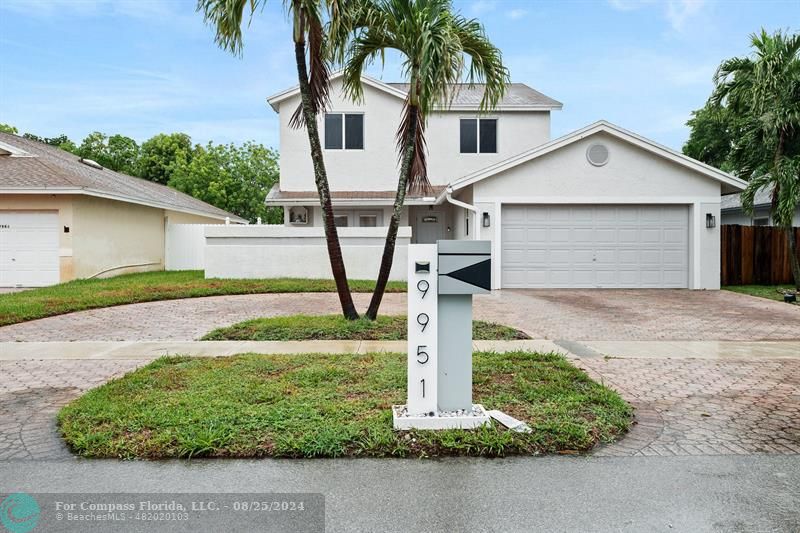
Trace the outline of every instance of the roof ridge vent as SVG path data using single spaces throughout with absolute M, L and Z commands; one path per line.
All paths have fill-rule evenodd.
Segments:
M 80 158 L 79 161 L 84 164 L 91 167 L 96 169 L 103 170 L 104 168 L 102 165 L 91 159 L 84 158 Z

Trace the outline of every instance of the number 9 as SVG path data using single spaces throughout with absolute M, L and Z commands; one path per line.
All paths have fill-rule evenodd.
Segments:
M 422 297 L 420 298 L 424 299 L 430 287 L 429 284 L 430 283 L 426 280 L 421 280 L 417 283 L 417 287 L 420 292 L 422 292 Z
M 425 313 L 421 313 L 417 316 L 417 320 L 418 324 L 422 326 L 422 330 L 420 331 L 424 332 L 429 322 L 429 316 Z

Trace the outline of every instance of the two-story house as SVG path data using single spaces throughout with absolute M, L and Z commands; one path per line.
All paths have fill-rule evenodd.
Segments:
M 578 287 L 653 287 L 718 289 L 720 195 L 742 190 L 745 184 L 734 177 L 602 120 L 557 139 L 550 139 L 551 112 L 563 108 L 561 103 L 523 84 L 515 83 L 492 113 L 479 114 L 482 86 L 459 86 L 450 106 L 429 116 L 427 125 L 428 173 L 434 191 L 428 196 L 408 196 L 401 225 L 411 227 L 411 243 L 431 243 L 441 239 L 485 239 L 493 242 L 493 288 Z M 380 227 L 388 224 L 398 176 L 395 136 L 408 86 L 364 77 L 365 97 L 359 105 L 342 95 L 340 76 L 334 76 L 330 109 L 318 120 L 338 227 Z M 289 127 L 289 120 L 299 103 L 299 90 L 295 86 L 267 99 L 280 119 L 280 182 L 268 195 L 267 204 L 283 207 L 286 230 L 322 225 L 306 131 Z

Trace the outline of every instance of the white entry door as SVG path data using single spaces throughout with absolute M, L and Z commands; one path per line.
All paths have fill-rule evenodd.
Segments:
M 59 221 L 57 212 L 0 211 L 0 287 L 32 287 L 56 284 L 60 282 L 59 265 Z
M 502 210 L 502 287 L 510 288 L 688 288 L 689 251 L 689 206 L 626 205 L 573 205 L 569 206 L 519 205 L 503 205 Z

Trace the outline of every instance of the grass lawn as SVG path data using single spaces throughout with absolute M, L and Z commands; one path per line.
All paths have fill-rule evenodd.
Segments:
M 204 271 L 163 271 L 126 275 L 105 279 L 78 280 L 53 286 L 0 295 L 0 326 L 82 310 L 149 301 L 221 295 L 260 293 L 303 292 L 335 292 L 335 286 L 332 280 L 285 279 L 204 279 Z M 375 286 L 373 281 L 351 280 L 350 287 L 353 292 L 371 292 Z M 405 292 L 405 282 L 389 282 L 386 292 Z
M 406 358 L 404 354 L 332 355 L 245 355 L 216 358 L 165 357 L 90 391 L 63 408 L 57 418 L 66 443 L 77 453 L 85 457 L 155 458 L 213 456 L 232 457 L 442 456 L 446 455 L 495 456 L 588 450 L 598 443 L 611 441 L 629 429 L 633 410 L 615 392 L 595 382 L 557 354 L 516 352 L 474 354 L 474 400 L 489 409 L 499 409 L 528 423 L 534 431 L 529 434 L 511 432 L 498 425 L 470 431 L 457 430 L 397 432 L 392 429 L 391 405 L 405 402 Z
M 204 336 L 201 340 L 245 340 L 268 341 L 305 340 L 404 340 L 407 336 L 407 325 L 406 316 L 379 316 L 375 322 L 363 318 L 352 322 L 339 315 L 310 316 L 306 315 L 293 315 L 249 320 L 227 327 L 216 329 Z M 481 321 L 473 321 L 473 340 L 517 340 L 530 338 L 527 334 L 512 327 Z
M 790 285 L 742 285 L 738 286 L 723 286 L 722 289 L 730 291 L 774 300 L 783 301 L 783 295 L 777 291 L 780 290 L 793 290 L 794 288 Z

